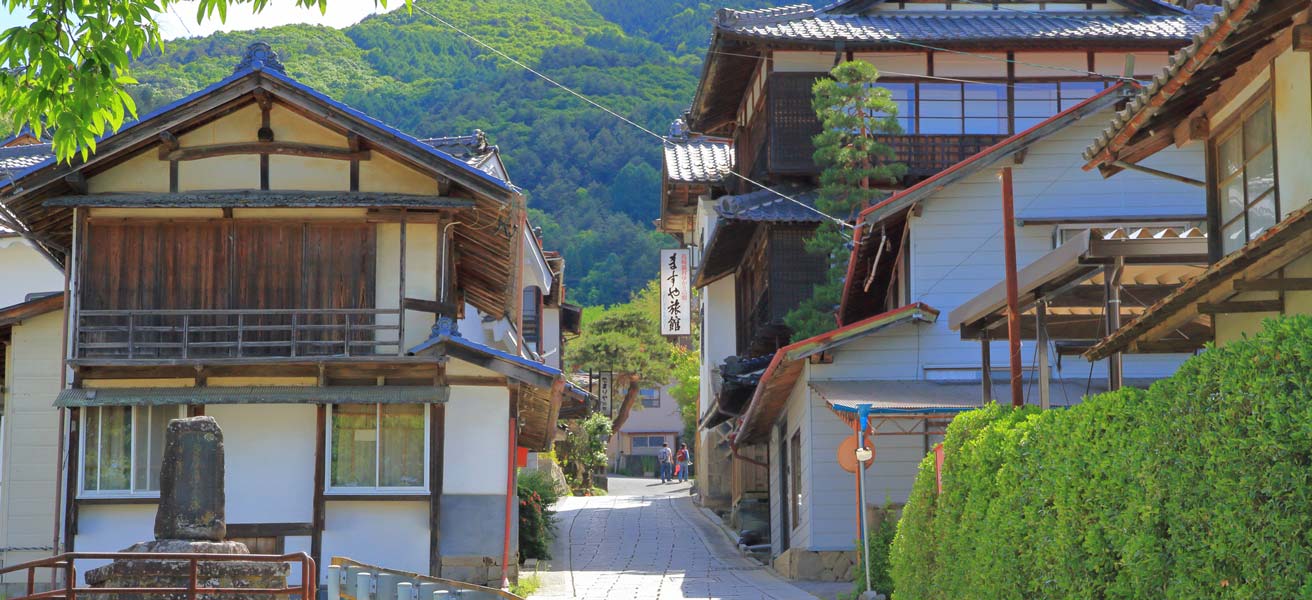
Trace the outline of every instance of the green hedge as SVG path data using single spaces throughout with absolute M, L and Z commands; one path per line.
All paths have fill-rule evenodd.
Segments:
M 1149 391 L 1126 389 L 1092 398 L 1070 410 L 1012 410 L 993 406 L 957 417 L 947 431 L 942 494 L 936 493 L 932 454 L 922 464 L 890 553 L 897 600 L 931 599 L 1114 598 L 1312 598 L 1312 318 L 1299 316 L 1267 321 L 1261 334 L 1190 358 L 1172 378 L 1156 382 Z

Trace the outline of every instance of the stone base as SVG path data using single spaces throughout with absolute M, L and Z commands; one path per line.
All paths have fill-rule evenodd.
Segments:
M 92 588 L 186 588 L 190 580 L 190 562 L 186 560 L 125 559 L 86 572 L 85 580 Z M 234 561 L 230 562 L 199 562 L 197 586 L 212 588 L 284 588 L 291 567 L 284 563 Z M 239 542 L 216 542 L 181 540 L 158 540 L 134 544 L 123 552 L 152 553 L 195 553 L 237 555 L 249 554 L 247 547 Z M 89 600 L 187 600 L 188 594 L 102 594 L 88 593 L 81 596 Z M 198 598 L 209 600 L 273 600 L 276 596 L 269 594 L 230 594 L 214 595 L 200 594 Z
M 495 588 L 499 588 L 501 584 L 501 566 L 498 558 L 482 556 L 443 556 L 441 560 L 442 567 L 441 574 L 443 578 Z M 509 580 L 513 583 L 518 581 L 519 566 L 511 563 L 508 573 Z
M 783 576 L 790 579 L 812 581 L 849 582 L 854 580 L 858 554 L 854 551 L 812 551 L 793 548 L 786 551 L 774 559 L 773 568 Z

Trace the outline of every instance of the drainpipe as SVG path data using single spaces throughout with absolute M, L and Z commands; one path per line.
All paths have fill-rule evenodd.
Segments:
M 511 411 L 509 420 L 506 498 L 505 504 L 503 552 L 501 566 L 501 585 L 503 589 L 509 587 L 508 574 L 509 568 L 511 537 L 511 529 L 513 522 L 513 512 L 514 502 L 517 497 L 515 484 L 516 474 L 517 435 L 517 397 L 510 402 Z

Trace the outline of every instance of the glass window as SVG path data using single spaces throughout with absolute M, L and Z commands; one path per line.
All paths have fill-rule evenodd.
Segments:
M 919 134 L 962 134 L 963 107 L 962 102 L 962 85 L 955 83 L 922 83 L 919 87 Z
M 904 133 L 915 133 L 915 83 L 884 83 L 880 82 L 877 86 L 889 90 L 891 98 L 898 108 L 898 122 Z
M 1034 126 L 1059 112 L 1059 99 L 1058 86 L 1056 82 L 1047 83 L 1019 83 L 1014 85 L 1015 109 L 1015 132 L 1021 132 Z
M 654 388 L 640 390 L 640 396 L 643 407 L 654 408 L 659 407 L 661 402 L 661 390 Z
M 83 419 L 83 442 L 82 491 L 91 495 L 158 492 L 162 459 L 168 422 L 180 415 L 180 408 L 175 406 L 114 406 L 86 408 Z
M 425 487 L 426 459 L 427 406 L 420 404 L 349 404 L 332 407 L 330 485 L 335 488 L 420 489 Z
M 1216 150 L 1215 168 L 1217 184 L 1217 212 L 1222 251 L 1227 254 L 1238 249 L 1276 223 L 1279 215 L 1276 194 L 1276 173 L 1272 140 L 1272 115 L 1270 102 L 1266 101 L 1256 108 L 1237 126 L 1222 136 Z
M 968 134 L 1004 134 L 1008 132 L 1007 89 L 1004 85 L 976 84 L 965 84 L 963 92 L 964 102 L 964 132 Z
M 1059 83 L 1060 103 L 1059 109 L 1064 111 L 1097 94 L 1106 89 L 1106 82 L 1100 81 L 1065 81 Z

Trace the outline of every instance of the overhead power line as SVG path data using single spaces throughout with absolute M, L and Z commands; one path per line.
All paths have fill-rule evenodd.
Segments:
M 658 140 L 664 144 L 670 141 L 665 137 L 609 108 L 520 61 L 462 29 L 449 21 L 426 9 L 417 2 L 413 2 L 412 8 L 431 18 L 469 40 L 550 84 L 572 95 L 590 105 Z M 853 225 L 845 220 L 828 214 L 793 197 L 778 191 L 745 175 L 730 171 L 729 174 L 796 204 L 842 227 L 853 229 Z

